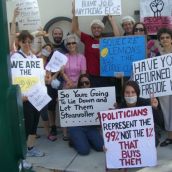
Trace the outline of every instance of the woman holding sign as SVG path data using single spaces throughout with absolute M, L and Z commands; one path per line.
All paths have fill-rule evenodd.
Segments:
M 147 106 L 151 105 L 153 110 L 153 114 L 155 125 L 155 138 L 156 146 L 158 146 L 159 142 L 159 138 L 158 131 L 156 126 L 157 126 L 156 122 L 159 117 L 161 114 L 161 112 L 158 107 L 158 101 L 155 97 L 151 97 L 151 99 L 150 100 L 138 97 L 140 96 L 140 89 L 138 84 L 137 83 L 137 82 L 131 80 L 127 82 L 126 83 L 124 87 L 123 96 L 123 101 L 119 107 L 121 108 L 134 107 Z
M 74 34 L 69 34 L 65 40 L 65 46 L 67 47 L 68 53 L 66 55 L 68 59 L 68 61 L 66 65 L 64 67 L 64 71 L 63 75 L 67 75 L 68 79 L 72 81 L 73 85 L 72 84 L 72 88 L 76 88 L 77 86 L 78 79 L 80 75 L 86 73 L 86 60 L 84 55 L 77 52 L 78 39 L 77 38 Z M 64 87 L 65 89 L 67 86 L 65 82 Z
M 158 48 L 154 40 L 150 39 L 148 35 L 147 34 L 147 30 L 145 24 L 141 22 L 137 22 L 137 24 L 136 22 L 133 28 L 133 35 L 145 35 L 147 38 L 147 42 L 148 40 L 147 45 L 147 57 L 149 58 L 154 57 L 160 55 L 159 52 Z
M 39 150 L 35 147 L 36 135 L 37 126 L 39 121 L 40 112 L 28 101 L 28 97 L 27 97 L 23 94 L 22 100 L 23 98 L 23 106 L 25 122 L 25 126 L 27 141 L 27 156 L 37 157 L 41 157 L 44 156 L 44 153 Z M 21 47 L 19 51 L 15 53 L 11 56 L 11 59 L 15 60 L 19 60 L 20 59 L 22 63 L 22 59 L 34 60 L 38 58 L 31 52 L 31 45 L 33 41 L 34 37 L 27 31 L 23 31 L 19 34 L 18 38 L 19 46 Z M 20 69 L 24 68 L 21 64 L 21 66 Z M 24 75 L 28 76 L 29 75 L 24 74 Z M 29 84 L 31 83 L 27 83 L 27 85 Z
M 69 127 L 68 130 L 69 130 L 70 142 L 78 153 L 81 155 L 88 155 L 91 147 L 95 150 L 98 151 L 103 151 L 103 140 L 102 135 L 101 137 L 99 130 L 95 127 L 97 126 L 79 126 L 75 127 Z M 78 81 L 78 88 L 90 88 L 91 86 L 90 80 L 88 75 L 86 74 L 81 74 Z
M 168 133 L 167 137 L 160 145 L 161 147 L 166 146 L 170 144 L 172 144 L 172 109 L 171 105 L 172 101 L 172 97 L 171 95 L 169 96 L 165 96 L 159 97 L 159 99 L 162 109 L 164 117 L 165 127 L 165 128 Z M 172 30 L 171 30 L 167 28 L 162 28 L 158 31 L 157 36 L 159 41 L 163 49 L 162 50 L 161 55 L 168 54 L 172 53 Z M 168 56 L 171 57 L 171 55 Z M 166 63 L 168 63 L 167 61 Z M 171 61 L 171 58 L 170 59 Z
M 64 70 L 60 73 L 62 73 L 63 78 L 66 78 L 63 87 L 64 89 L 75 88 L 77 87 L 78 79 L 80 75 L 86 73 L 86 61 L 85 56 L 77 52 L 77 47 L 78 41 L 77 37 L 73 34 L 69 34 L 71 35 L 68 35 L 64 42 L 66 47 L 68 51 L 68 52 L 66 55 L 68 59 L 68 61 L 64 67 Z M 66 128 L 63 128 L 63 140 L 66 141 L 68 140 L 67 132 Z M 69 85 L 66 83 L 69 81 L 72 83 L 69 88 Z

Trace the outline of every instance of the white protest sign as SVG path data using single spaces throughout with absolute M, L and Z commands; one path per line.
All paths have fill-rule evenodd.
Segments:
M 27 92 L 26 96 L 27 96 L 30 103 L 39 111 L 48 104 L 51 100 L 51 98 L 43 88 L 43 86 L 39 83 L 35 85 Z
M 157 162 L 157 156 L 155 144 L 154 122 L 153 121 L 152 108 L 149 106 L 145 106 L 143 107 L 129 108 L 113 110 L 109 111 L 100 112 L 101 116 L 101 122 L 103 133 L 105 148 L 107 149 L 106 154 L 106 158 L 107 168 L 121 168 L 136 167 L 155 166 Z
M 133 80 L 137 81 L 139 85 L 140 89 L 140 96 L 146 98 L 150 98 L 150 94 L 154 94 L 155 97 L 158 97 L 168 95 L 172 95 L 172 53 L 170 54 L 168 54 L 160 56 L 139 61 L 137 61 L 133 63 Z
M 144 23 L 147 29 L 148 33 L 148 34 L 152 35 L 156 34 L 159 28 L 163 27 L 172 28 L 172 1 L 170 0 L 140 0 L 140 21 Z
M 100 125 L 100 124 L 97 113 L 102 110 L 106 110 L 113 107 L 115 102 L 116 102 L 115 87 L 103 87 L 99 88 L 95 88 L 79 89 L 61 90 L 58 90 L 59 109 L 60 115 L 60 122 L 62 127 L 75 126 L 96 125 Z
M 46 66 L 46 70 L 53 72 L 56 72 L 60 70 L 62 66 L 64 66 L 67 62 L 68 61 L 67 57 L 63 54 L 57 51 L 55 51 L 52 56 L 50 60 Z
M 75 0 L 75 15 L 78 16 L 93 16 L 98 15 L 96 16 L 105 15 L 121 15 L 121 0 Z
M 41 27 L 41 23 L 40 16 L 39 8 L 37 0 L 19 0 L 16 5 L 18 8 L 20 13 L 18 17 L 19 30 L 33 30 L 33 31 L 37 30 Z
M 19 54 L 19 58 L 11 59 L 11 63 L 12 79 L 13 84 L 19 84 L 19 85 L 21 88 L 22 93 L 24 93 L 28 91 L 31 87 L 37 83 L 41 82 L 42 85 L 45 85 L 45 83 L 44 79 L 45 73 L 43 65 L 43 63 L 42 59 L 38 58 L 37 60 L 36 58 L 30 59 L 22 58 L 22 60 Z

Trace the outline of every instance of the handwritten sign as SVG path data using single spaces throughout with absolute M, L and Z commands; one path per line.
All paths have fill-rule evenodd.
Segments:
M 39 111 L 48 104 L 51 100 L 50 96 L 47 93 L 43 87 L 40 83 L 39 83 L 35 85 L 27 92 L 26 96 L 27 94 L 28 99 L 33 106 Z
M 172 28 L 172 1 L 170 0 L 140 0 L 140 21 L 144 23 L 145 24 L 148 31 L 148 34 L 153 35 L 154 35 L 157 33 L 158 29 L 164 27 L 168 28 Z
M 149 98 L 150 96 L 150 94 L 154 94 L 155 97 L 158 97 L 168 95 L 172 95 L 172 53 L 170 54 L 168 54 L 156 57 L 143 60 L 136 62 L 133 63 L 133 79 L 138 82 L 141 92 L 140 90 L 141 95 L 140 96 L 145 98 Z
M 101 76 L 115 76 L 119 73 L 124 73 L 124 76 L 130 76 L 132 71 L 132 62 L 135 61 L 143 59 L 146 57 L 146 48 L 145 50 L 146 41 L 144 36 L 124 36 L 126 37 L 104 38 L 100 40 L 100 57 L 101 55 L 100 62 L 100 70 Z
M 56 72 L 60 70 L 62 66 L 64 66 L 67 62 L 68 61 L 67 57 L 63 54 L 57 51 L 55 51 L 52 56 L 49 62 L 46 66 L 46 70 L 53 72 Z
M 101 116 L 101 123 L 102 127 L 105 146 L 107 148 L 106 157 L 107 168 L 119 168 L 138 167 L 151 166 L 155 166 L 157 162 L 157 157 L 155 143 L 154 123 L 153 120 L 152 109 L 149 105 L 144 107 L 128 108 L 109 111 L 100 112 Z
M 37 77 L 32 76 L 34 77 L 23 77 L 19 76 L 21 77 L 14 77 L 13 82 L 13 84 L 17 84 L 20 85 L 21 89 L 22 92 L 26 92 L 27 91 L 34 85 L 39 82 L 39 78 Z
M 96 16 L 105 15 L 121 15 L 121 0 L 75 0 L 75 15 L 78 16 L 93 16 L 98 15 Z
M 34 30 L 32 31 L 38 30 L 41 26 L 40 16 L 38 3 L 37 0 L 19 0 L 16 5 L 18 8 L 20 12 L 19 17 L 18 15 L 18 19 L 19 29 L 22 30 Z
M 61 127 L 76 126 L 95 125 L 99 125 L 100 123 L 97 114 L 99 111 L 109 109 L 107 108 L 112 108 L 114 104 L 116 101 L 115 91 L 115 87 L 104 87 L 100 88 L 94 88 L 80 89 L 60 90 L 58 92 L 59 105 L 60 119 Z
M 13 84 L 19 84 L 21 88 L 22 93 L 24 93 L 29 90 L 32 86 L 39 82 L 40 82 L 44 85 L 45 85 L 44 78 L 45 73 L 44 70 L 43 63 L 42 59 L 28 59 L 22 58 L 24 59 L 18 58 L 20 59 L 15 58 L 17 59 L 11 59 L 11 63 L 12 77 Z

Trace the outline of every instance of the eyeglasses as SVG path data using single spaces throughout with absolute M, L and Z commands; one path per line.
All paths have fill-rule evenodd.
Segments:
M 86 86 L 90 85 L 90 82 L 88 81 L 82 81 L 81 83 L 80 81 L 80 86 L 81 86 L 88 85 Z
M 67 45 L 72 45 L 76 44 L 76 42 L 68 42 Z
M 135 27 L 134 32 L 142 32 L 146 30 L 143 28 L 136 28 Z
M 22 41 L 23 44 L 32 44 L 32 41 Z

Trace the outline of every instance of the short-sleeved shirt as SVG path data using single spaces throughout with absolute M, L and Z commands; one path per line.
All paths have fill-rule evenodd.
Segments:
M 86 61 L 85 56 L 81 54 L 77 54 L 73 55 L 66 54 L 66 55 L 68 59 L 68 61 L 64 68 L 64 71 L 66 75 L 70 78 L 70 81 L 71 79 L 76 87 L 77 85 L 78 79 L 81 73 L 81 71 L 86 71 Z
M 37 58 L 34 54 L 30 52 L 30 55 L 26 55 L 22 50 L 20 50 L 18 51 L 13 54 L 12 54 L 10 58 L 12 59 L 16 59 L 20 58 L 23 59 L 24 58 L 31 59 L 35 58 L 33 59 Z
M 87 66 L 87 73 L 95 76 L 100 76 L 100 61 L 99 44 L 99 40 L 94 39 L 93 37 L 85 33 L 81 32 L 81 41 L 84 43 L 85 47 L 85 54 Z

